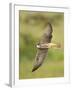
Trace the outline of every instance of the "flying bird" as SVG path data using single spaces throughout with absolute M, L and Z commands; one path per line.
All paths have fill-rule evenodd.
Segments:
M 46 23 L 44 30 L 45 30 L 45 31 L 40 40 L 38 44 L 37 45 L 37 53 L 35 59 L 35 60 L 32 71 L 33 72 L 39 68 L 43 63 L 47 54 L 48 50 L 48 48 L 55 47 L 59 47 L 61 46 L 53 43 L 51 43 L 53 29 L 51 24 L 50 23 Z

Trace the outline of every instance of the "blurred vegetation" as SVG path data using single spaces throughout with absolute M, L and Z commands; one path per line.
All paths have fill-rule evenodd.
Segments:
M 42 12 L 26 11 L 20 10 L 19 13 L 19 32 L 20 30 L 19 37 L 19 78 L 22 79 L 35 78 L 39 78 L 56 77 L 63 77 L 64 75 L 64 13 L 52 12 Z M 32 70 L 35 57 L 37 50 L 36 45 L 43 34 L 44 31 L 43 28 L 46 23 L 46 22 L 50 22 L 52 24 L 53 28 L 53 35 L 52 42 L 56 43 L 60 43 L 61 44 L 61 48 L 59 49 L 55 49 L 53 48 L 48 50 L 48 54 L 43 64 L 37 71 L 33 72 L 31 72 Z

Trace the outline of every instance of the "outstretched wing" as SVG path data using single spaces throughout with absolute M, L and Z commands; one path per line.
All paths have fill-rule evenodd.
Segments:
M 34 68 L 33 66 L 32 72 L 38 69 L 42 64 L 47 54 L 48 50 L 48 48 L 39 48 L 37 51 L 37 53 L 35 59 Z M 47 25 L 45 29 L 46 31 L 45 32 L 41 38 L 40 43 L 39 41 L 39 45 L 46 43 L 50 43 L 51 42 L 52 34 L 52 30 L 53 32 L 52 27 L 50 23 L 47 23 Z

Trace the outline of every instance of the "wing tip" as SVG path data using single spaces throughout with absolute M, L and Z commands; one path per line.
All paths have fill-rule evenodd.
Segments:
M 32 71 L 33 73 L 36 69 L 37 71 L 37 68 L 33 68 Z
M 33 72 L 36 70 L 32 69 L 32 73 Z
M 38 70 L 41 65 L 40 63 L 39 65 L 35 66 L 34 67 L 32 70 L 33 73 L 35 70 L 36 72 L 37 68 Z

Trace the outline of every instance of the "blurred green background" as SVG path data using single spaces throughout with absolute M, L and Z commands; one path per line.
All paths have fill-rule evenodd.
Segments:
M 64 13 L 54 12 L 44 12 L 28 11 L 20 10 L 19 13 L 19 79 L 23 79 L 38 78 L 59 77 L 63 77 L 64 75 Z M 43 28 L 46 23 L 46 22 L 50 22 L 52 24 L 53 30 L 53 35 L 52 42 L 55 43 L 59 43 L 61 44 L 61 48 L 60 49 L 52 48 L 48 50 L 48 54 L 45 60 L 44 61 L 43 65 L 37 70 L 34 72 L 32 72 L 32 70 L 36 54 L 37 50 L 36 45 L 39 41 L 39 40 L 43 34 L 44 31 Z

